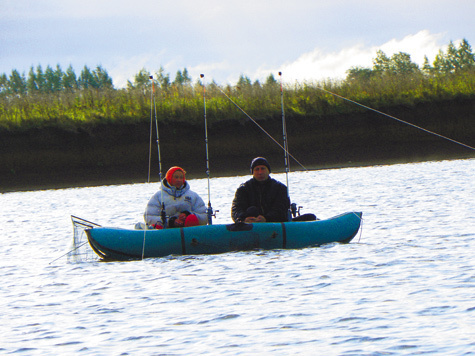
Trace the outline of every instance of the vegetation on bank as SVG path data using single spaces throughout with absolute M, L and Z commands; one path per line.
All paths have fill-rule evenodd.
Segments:
M 44 127 L 56 127 L 73 130 L 81 126 L 103 123 L 130 123 L 148 121 L 155 101 L 158 119 L 167 122 L 179 121 L 191 124 L 203 122 L 203 83 L 199 78 L 193 82 L 186 69 L 177 72 L 174 80 L 161 68 L 157 73 L 151 73 L 145 69 L 140 70 L 126 88 L 116 89 L 106 70 L 99 66 L 92 70 L 85 66 L 78 77 L 71 66 L 64 73 L 58 64 L 55 69 L 49 66 L 43 71 L 42 67 L 31 68 L 27 76 L 14 69 L 10 75 L 0 74 L 0 130 L 12 132 Z M 396 106 L 413 106 L 419 103 L 475 97 L 475 56 L 469 43 L 464 39 L 457 48 L 451 41 L 445 51 L 440 51 L 431 65 L 427 57 L 422 68 L 412 61 L 409 54 L 401 52 L 389 57 L 382 51 L 377 52 L 372 68 L 352 68 L 347 71 L 347 77 L 343 80 L 335 81 L 330 79 L 326 81 L 285 85 L 284 109 L 287 117 L 297 116 L 316 117 L 357 111 L 362 109 L 332 94 L 333 93 L 375 109 Z M 272 73 L 264 82 L 254 81 L 243 75 L 235 85 L 222 86 L 215 82 L 206 84 L 206 111 L 208 120 L 212 123 L 220 120 L 243 119 L 243 115 L 226 96 L 223 92 L 255 119 L 261 119 L 281 116 L 280 84 Z

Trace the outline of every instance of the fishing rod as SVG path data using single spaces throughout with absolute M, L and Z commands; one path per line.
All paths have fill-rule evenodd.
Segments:
M 156 139 L 158 155 L 159 171 L 159 180 L 161 185 L 163 179 L 162 170 L 162 164 L 160 147 L 159 132 L 157 112 L 156 104 L 155 95 L 154 79 L 152 75 L 148 77 L 152 81 L 151 100 L 151 113 L 150 136 L 149 171 L 149 180 L 150 182 L 151 148 L 153 125 L 153 119 L 154 117 L 156 132 Z M 161 209 L 160 214 L 162 222 L 163 228 L 166 228 L 167 224 L 167 219 L 164 202 L 163 201 L 163 189 L 161 189 Z
M 246 112 L 235 102 L 218 86 L 216 86 L 225 97 L 229 100 L 243 113 L 255 124 L 275 143 L 285 152 L 287 152 L 288 156 L 292 158 L 305 170 L 307 170 L 307 168 L 299 161 L 285 148 L 273 137 L 255 120 Z
M 286 177 L 286 181 L 288 189 L 289 191 L 289 185 L 288 174 L 290 170 L 289 158 L 288 143 L 287 132 L 285 116 L 284 109 L 283 86 L 282 81 L 282 72 L 278 72 L 280 79 L 281 103 L 281 112 L 282 120 L 283 132 L 284 154 L 284 161 Z
M 204 112 L 205 134 L 206 159 L 206 170 L 208 185 L 208 207 L 206 211 L 207 215 L 208 223 L 208 225 L 212 225 L 212 217 L 216 215 L 214 214 L 213 213 L 213 209 L 211 205 L 210 196 L 210 175 L 209 160 L 208 139 L 207 126 L 206 103 L 206 90 L 204 78 L 204 74 L 200 74 L 200 78 L 202 78 L 203 94 Z
M 150 182 L 151 162 L 152 141 L 153 121 L 155 121 L 156 133 L 156 139 L 158 155 L 159 171 L 159 177 L 161 196 L 161 205 L 160 214 L 162 222 L 162 227 L 166 228 L 167 224 L 167 220 L 164 202 L 163 201 L 163 190 L 161 186 L 162 182 L 162 166 L 160 149 L 159 136 L 158 120 L 157 115 L 155 95 L 154 79 L 152 75 L 148 76 L 151 81 L 151 104 L 150 135 L 149 162 L 148 182 Z M 147 224 L 147 217 L 146 221 L 143 238 L 142 255 L 142 260 L 144 259 L 145 247 Z
M 289 175 L 290 169 L 289 154 L 287 132 L 285 116 L 284 108 L 283 87 L 282 76 L 282 72 L 278 72 L 280 79 L 281 103 L 281 111 L 283 131 L 284 153 L 284 159 L 286 178 L 287 187 L 289 200 L 290 202 L 290 191 L 288 173 Z M 297 203 L 290 203 L 290 214 L 295 218 L 299 212 L 297 208 Z M 290 218 L 289 216 L 289 220 L 291 220 Z
M 149 76 L 149 79 L 152 80 L 152 89 L 150 92 L 150 125 L 149 134 L 150 132 L 149 141 L 149 157 L 148 174 L 147 183 L 150 183 L 151 171 L 151 157 L 152 147 L 153 127 L 153 107 L 154 99 L 153 94 L 154 96 L 153 83 L 153 76 Z

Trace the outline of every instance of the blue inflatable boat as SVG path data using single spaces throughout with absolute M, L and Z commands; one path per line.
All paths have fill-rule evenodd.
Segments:
M 172 228 L 160 230 L 150 229 L 143 230 L 106 227 L 92 227 L 85 230 L 90 246 L 101 259 L 108 260 L 131 260 L 172 255 L 218 254 L 233 251 L 284 249 L 295 249 L 321 245 L 334 242 L 347 243 L 351 241 L 360 229 L 362 212 L 349 212 L 328 219 L 302 222 L 266 223 L 245 224 L 245 223 L 209 225 L 181 228 Z

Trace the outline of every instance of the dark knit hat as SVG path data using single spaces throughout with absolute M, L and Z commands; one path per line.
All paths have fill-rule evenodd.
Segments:
M 270 174 L 271 170 L 270 166 L 268 162 L 265 158 L 261 157 L 257 157 L 252 160 L 250 169 L 251 173 L 252 174 L 253 174 L 253 170 L 256 166 L 263 165 L 267 167 L 269 171 Z

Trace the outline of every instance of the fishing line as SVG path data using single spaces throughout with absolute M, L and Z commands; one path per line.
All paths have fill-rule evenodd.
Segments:
M 236 103 L 218 86 L 216 86 L 221 92 L 224 95 L 243 113 L 254 123 L 271 139 L 285 152 L 291 157 L 305 170 L 307 170 L 307 168 L 301 163 L 287 150 L 275 139 L 260 125 Z
M 362 107 L 375 112 L 383 115 L 395 120 L 413 127 L 439 137 L 450 141 L 470 149 L 475 150 L 475 148 L 473 147 L 445 136 L 429 130 L 395 117 L 388 114 L 367 106 L 337 94 L 317 86 L 316 88 L 320 90 L 342 99 Z
M 360 232 L 358 240 L 358 244 L 360 241 L 362 236 L 363 226 L 363 221 L 364 221 L 362 217 L 361 219 Z
M 155 102 L 154 93 L 154 82 L 152 74 L 148 77 L 151 81 L 151 85 L 152 87 L 150 93 L 150 130 L 149 157 L 149 163 L 148 176 L 147 183 L 150 183 L 151 171 L 151 158 L 152 148 L 153 126 L 153 112 L 154 114 L 153 107 Z M 146 238 L 147 220 L 148 220 L 146 215 L 145 220 L 145 222 L 143 239 L 142 256 L 142 261 L 144 258 L 145 242 Z M 155 112 L 156 114 L 156 110 L 155 108 Z M 158 132 L 158 128 L 157 126 L 157 130 Z

